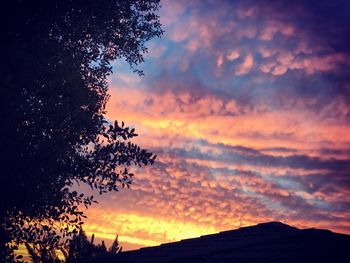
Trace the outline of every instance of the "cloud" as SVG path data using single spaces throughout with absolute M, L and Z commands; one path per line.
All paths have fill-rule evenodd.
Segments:
M 229 52 L 226 56 L 227 60 L 231 61 L 235 60 L 240 57 L 240 55 L 239 51 L 235 50 L 233 50 Z
M 239 76 L 242 75 L 247 74 L 252 68 L 254 64 L 254 58 L 252 54 L 248 54 L 244 59 L 242 63 L 236 67 L 235 75 Z
M 100 208 L 91 212 L 87 227 L 90 233 L 95 231 L 102 237 L 112 237 L 116 231 L 120 233 L 122 242 L 142 246 L 181 239 L 187 234 L 198 235 L 271 220 L 279 220 L 301 227 L 320 227 L 350 233 L 350 205 L 346 198 L 350 193 L 349 173 L 350 169 L 350 54 L 348 1 L 274 1 L 257 5 L 254 1 L 165 1 L 161 13 L 166 32 L 164 38 L 152 43 L 144 68 L 146 76 L 139 78 L 117 63 L 117 74 L 110 78 L 111 98 L 107 105 L 107 118 L 122 120 L 134 126 L 140 135 L 134 141 L 158 154 L 157 164 L 150 168 L 137 170 L 132 190 L 100 197 Z
M 88 233 L 95 233 L 98 237 L 111 238 L 117 231 L 122 242 L 130 242 L 145 246 L 168 242 L 188 237 L 230 229 L 242 225 L 277 219 L 304 226 L 313 225 L 324 225 L 328 222 L 332 222 L 332 229 L 346 228 L 346 213 L 350 204 L 341 200 L 342 196 L 335 190 L 331 191 L 327 190 L 336 187 L 346 187 L 337 174 L 319 173 L 298 174 L 296 169 L 277 176 L 268 171 L 257 169 L 255 165 L 244 169 L 239 168 L 239 164 L 234 168 L 227 168 L 227 165 L 216 167 L 207 162 L 210 158 L 198 153 L 193 155 L 196 159 L 200 155 L 204 163 L 196 163 L 188 162 L 191 158 L 187 151 L 177 152 L 164 151 L 155 167 L 143 171 L 134 182 L 131 191 L 123 191 L 118 195 L 111 195 L 100 202 L 100 208 L 89 211 L 89 219 L 87 223 Z M 224 145 L 210 146 L 223 148 L 231 152 L 238 152 L 242 155 L 259 157 L 258 151 L 244 147 L 232 147 L 228 150 Z M 332 176 L 333 181 L 328 180 L 327 176 Z

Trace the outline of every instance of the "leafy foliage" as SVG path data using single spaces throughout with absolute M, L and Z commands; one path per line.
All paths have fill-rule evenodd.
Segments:
M 104 119 L 105 107 L 109 97 L 106 77 L 111 73 L 110 61 L 123 57 L 137 73 L 142 74 L 136 67 L 143 59 L 143 55 L 147 50 L 144 44 L 150 39 L 161 35 L 162 31 L 156 11 L 160 8 L 159 0 L 106 0 L 92 1 L 60 0 L 42 1 L 14 0 L 8 2 L 7 8 L 1 17 L 2 33 L 2 60 L 6 65 L 2 70 L 2 75 L 0 79 L 1 111 L 0 141 L 1 145 L 1 179 L 4 184 L 0 192 L 1 205 L 0 214 L 0 257 L 4 258 L 8 253 L 5 246 L 8 241 L 35 243 L 42 246 L 52 246 L 58 244 L 62 238 L 71 237 L 79 233 L 84 216 L 80 205 L 88 206 L 95 202 L 94 198 L 72 190 L 71 186 L 75 183 L 85 183 L 102 193 L 131 185 L 133 174 L 129 171 L 128 166 L 153 164 L 156 156 L 129 141 L 136 136 L 135 130 L 117 122 L 113 124 Z
M 80 233 L 73 238 L 66 250 L 65 257 L 66 262 L 80 262 L 87 259 L 94 258 L 98 258 L 105 257 L 111 255 L 115 255 L 121 252 L 121 247 L 119 247 L 118 236 L 116 238 L 114 242 L 111 247 L 107 251 L 107 248 L 103 240 L 101 244 L 94 244 L 94 235 L 92 235 L 91 241 L 88 240 L 86 235 L 84 231 L 80 231 Z
M 31 260 L 34 263 L 56 263 L 63 262 L 58 258 L 55 247 L 50 246 L 46 246 L 38 244 L 33 244 L 25 243 L 25 245 Z
M 118 239 L 118 235 L 117 235 L 114 241 L 108 251 L 109 253 L 115 255 L 113 254 L 118 254 L 122 251 L 122 247 L 120 246 L 119 245 Z
M 30 260 L 34 263 L 40 263 L 79 262 L 88 260 L 94 258 L 101 258 L 116 255 L 120 253 L 122 249 L 119 245 L 118 240 L 118 235 L 111 246 L 108 250 L 103 240 L 101 244 L 94 244 L 94 236 L 93 234 L 90 242 L 82 229 L 78 234 L 73 237 L 69 244 L 59 247 L 49 246 L 34 244 L 25 243 L 26 248 L 30 257 Z M 63 254 L 63 258 L 58 256 L 59 251 Z

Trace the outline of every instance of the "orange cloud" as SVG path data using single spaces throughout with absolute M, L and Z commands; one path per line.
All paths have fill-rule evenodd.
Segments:
M 96 237 L 107 240 L 110 242 L 114 240 L 117 233 L 119 236 L 119 241 L 122 243 L 136 244 L 140 247 L 161 245 L 160 244 L 203 235 L 210 233 L 214 233 L 219 231 L 212 226 L 208 225 L 201 225 L 183 221 L 179 221 L 169 218 L 164 218 L 117 211 L 108 211 L 95 208 L 93 208 L 88 211 L 88 219 L 84 227 L 84 229 L 88 235 L 95 234 Z
M 241 110 L 234 101 L 226 101 L 217 97 L 205 97 L 192 101 L 189 94 L 176 95 L 171 93 L 159 94 L 152 94 L 135 89 L 125 88 L 119 88 L 114 92 L 112 88 L 112 97 L 107 107 L 108 119 L 123 119 L 129 123 L 133 123 L 138 129 L 147 133 L 152 130 L 152 136 L 178 136 L 189 138 L 205 139 L 213 143 L 222 143 L 230 145 L 242 144 L 251 147 L 264 148 L 267 142 L 270 147 L 278 147 L 296 148 L 300 150 L 313 148 L 328 147 L 327 141 L 332 141 L 333 147 L 341 147 L 344 141 L 350 141 L 350 128 L 345 124 L 335 122 L 330 125 L 329 121 L 324 121 L 322 115 L 318 116 L 304 108 L 302 104 L 294 110 L 276 111 L 262 113 L 258 112 L 248 112 L 240 115 Z

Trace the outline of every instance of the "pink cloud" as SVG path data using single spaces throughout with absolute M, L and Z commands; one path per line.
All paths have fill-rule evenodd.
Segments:
M 293 61 L 295 58 L 295 57 L 291 52 L 287 51 L 282 51 L 281 53 L 280 51 L 277 57 L 277 61 L 283 65 L 290 65 Z
M 277 66 L 273 69 L 271 73 L 276 76 L 285 74 L 287 72 L 288 68 L 286 66 L 282 65 L 279 65 Z
M 265 41 L 271 41 L 277 33 L 279 33 L 287 37 L 290 37 L 294 35 L 295 34 L 295 30 L 293 26 L 289 24 L 286 24 L 280 21 L 270 21 L 266 23 L 265 27 L 262 28 L 260 32 L 259 39 Z
M 187 45 L 187 49 L 192 52 L 196 52 L 199 48 L 201 46 L 199 40 L 195 39 L 191 39 Z
M 259 68 L 262 72 L 266 73 L 270 73 L 276 65 L 276 62 L 275 61 L 271 61 L 264 64 L 261 64 Z
M 350 58 L 348 55 L 339 53 L 337 54 L 332 54 L 320 57 L 316 56 L 311 57 L 307 58 L 303 58 L 295 61 L 289 67 L 292 69 L 303 69 L 309 74 L 313 74 L 317 72 L 328 72 L 336 70 L 339 66 L 339 64 L 343 64 L 347 66 L 348 67 L 350 67 Z
M 220 68 L 224 63 L 224 58 L 223 54 L 219 54 L 217 58 L 216 63 L 217 67 Z
M 258 9 L 254 6 L 251 7 L 241 8 L 240 8 L 236 10 L 237 16 L 240 18 L 248 18 L 253 17 L 258 13 Z
M 180 1 L 162 0 L 163 9 L 162 7 L 160 16 L 161 22 L 164 26 L 168 27 L 172 25 L 176 22 L 179 21 L 184 12 L 186 8 L 186 6 Z
M 251 39 L 255 38 L 256 34 L 257 34 L 257 30 L 256 26 L 241 26 L 240 28 L 239 26 L 235 32 L 235 35 L 236 33 L 238 39 L 241 39 L 245 37 L 249 39 Z
M 188 60 L 184 59 L 182 59 L 179 64 L 178 68 L 183 72 L 184 72 L 188 71 L 189 67 L 189 63 Z
M 170 30 L 170 33 L 169 38 L 172 40 L 176 42 L 181 42 L 186 40 L 191 36 L 191 32 L 188 30 L 184 30 L 185 26 L 186 28 L 187 26 L 186 22 L 181 25 L 182 24 L 177 24 L 175 27 Z
M 257 50 L 261 55 L 263 58 L 267 58 L 272 56 L 275 55 L 278 51 L 274 49 L 270 48 L 267 48 L 262 46 L 258 46 L 257 49 Z
M 238 105 L 235 100 L 228 100 L 214 96 L 204 96 L 194 100 L 190 93 L 182 92 L 178 94 L 167 92 L 162 94 L 152 93 L 136 89 L 119 87 L 118 89 L 111 89 L 112 96 L 107 108 L 109 120 L 120 119 L 136 125 L 141 131 L 154 133 L 152 137 L 141 137 L 137 140 L 144 140 L 145 146 L 157 144 L 167 136 L 173 138 L 180 135 L 185 138 L 205 139 L 213 143 L 224 143 L 230 145 L 240 144 L 256 148 L 264 148 L 267 144 L 271 147 L 284 147 L 302 150 L 331 146 L 326 142 L 332 142 L 332 148 L 342 148 L 346 140 L 350 141 L 349 127 L 331 115 L 326 118 L 331 110 L 314 113 L 307 109 L 307 102 L 301 101 L 297 104 L 293 103 L 293 110 L 289 109 L 270 112 L 264 108 L 251 110 L 245 109 Z M 343 116 L 347 111 L 347 107 L 340 107 Z M 279 134 L 291 134 L 286 137 L 276 136 Z
M 148 57 L 155 59 L 160 58 L 164 53 L 167 49 L 167 46 L 163 45 L 161 45 L 157 44 L 153 42 L 149 45 L 148 50 L 147 58 Z
M 264 60 L 259 67 L 260 70 L 265 73 L 270 73 L 275 76 L 282 75 L 286 73 L 288 69 L 292 70 L 297 69 L 306 71 L 307 74 L 314 74 L 318 72 L 331 72 L 339 69 L 340 65 L 350 68 L 350 58 L 348 55 L 340 53 L 331 54 L 322 56 L 312 55 L 301 57 L 296 57 L 292 52 L 281 49 L 281 50 L 261 48 L 260 46 L 259 51 L 262 55 L 263 58 L 266 58 L 266 63 Z
M 239 76 L 242 75 L 249 73 L 252 68 L 254 64 L 254 58 L 252 54 L 248 54 L 244 59 L 242 63 L 243 64 L 238 65 L 235 71 L 235 75 Z
M 232 61 L 237 59 L 241 56 L 240 55 L 239 51 L 235 50 L 233 50 L 227 53 L 229 54 L 226 55 L 226 59 L 230 61 Z

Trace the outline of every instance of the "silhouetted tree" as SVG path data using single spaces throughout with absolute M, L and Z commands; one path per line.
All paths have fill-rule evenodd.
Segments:
M 104 257 L 108 255 L 115 255 L 121 252 L 121 248 L 119 248 L 118 235 L 108 251 L 104 241 L 100 244 L 94 244 L 94 236 L 93 234 L 90 243 L 84 231 L 80 231 L 79 235 L 74 236 L 67 249 L 63 249 L 66 258 L 66 262 L 80 262 L 92 258 L 99 258 Z
M 122 247 L 120 246 L 119 245 L 118 239 L 118 235 L 117 235 L 114 241 L 109 249 L 109 253 L 113 254 L 117 254 L 121 252 L 122 251 Z
M 84 259 L 95 257 L 96 249 L 95 245 L 93 243 L 93 237 L 91 240 L 92 242 L 89 242 L 84 231 L 80 231 L 79 235 L 74 236 L 70 243 L 68 247 L 68 251 L 66 261 L 69 262 L 78 262 Z
M 89 241 L 84 231 L 82 229 L 78 234 L 73 237 L 69 244 L 59 247 L 51 246 L 47 246 L 40 244 L 34 244 L 24 243 L 30 258 L 33 263 L 40 263 L 79 262 L 88 260 L 92 258 L 101 258 L 105 257 L 109 255 L 115 255 L 121 252 L 121 247 L 119 247 L 118 238 L 117 235 L 115 239 L 108 251 L 104 241 L 102 240 L 101 244 L 94 244 L 94 233 L 92 236 L 91 240 Z M 59 259 L 58 254 L 60 250 L 64 258 Z
M 56 252 L 56 247 L 51 247 L 39 244 L 33 244 L 25 243 L 25 246 L 28 252 L 30 258 L 33 263 L 58 263 L 63 261 L 58 258 L 58 256 Z
M 106 77 L 111 73 L 111 61 L 118 58 L 124 58 L 137 73 L 142 74 L 135 66 L 142 62 L 146 41 L 163 33 L 156 12 L 159 8 L 159 0 L 55 0 L 45 1 L 13 0 L 7 2 L 0 17 L 1 33 L 2 60 L 0 84 L 1 111 L 0 140 L 1 171 L 0 212 L 0 259 L 9 256 L 7 242 L 11 240 L 21 243 L 35 243 L 44 247 L 56 245 L 62 237 L 72 236 L 79 233 L 84 215 L 80 208 L 81 205 L 89 206 L 94 201 L 93 197 L 78 193 L 72 189 L 73 184 L 83 182 L 102 193 L 127 186 L 131 183 L 133 174 L 126 167 L 130 165 L 146 165 L 154 161 L 155 155 L 128 141 L 136 135 L 135 130 L 117 122 L 111 123 L 104 118 L 105 106 L 108 98 Z

